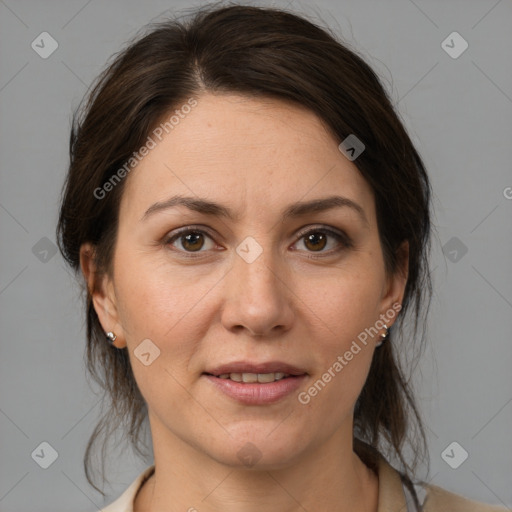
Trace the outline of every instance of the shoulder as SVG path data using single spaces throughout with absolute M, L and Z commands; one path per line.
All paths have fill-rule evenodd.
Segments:
M 424 484 L 425 494 L 425 498 L 422 511 L 427 512 L 506 512 L 510 509 L 500 506 L 486 504 L 468 499 L 460 495 L 434 485 Z
M 378 512 L 383 512 L 391 510 L 400 510 L 404 512 L 416 512 L 415 500 L 413 494 L 416 494 L 416 498 L 420 505 L 419 510 L 423 512 L 512 512 L 511 510 L 502 506 L 490 505 L 471 500 L 441 487 L 421 481 L 412 481 L 389 464 L 384 457 L 378 457 L 377 466 L 379 481 L 379 505 Z

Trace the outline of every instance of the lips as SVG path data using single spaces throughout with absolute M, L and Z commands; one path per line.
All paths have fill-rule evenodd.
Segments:
M 298 376 L 308 374 L 303 368 L 279 361 L 274 361 L 263 363 L 253 363 L 245 361 L 238 361 L 229 363 L 210 368 L 203 373 L 217 377 L 229 374 L 272 374 L 270 373 L 284 374 L 288 376 Z
M 218 377 L 211 374 L 206 373 L 202 376 L 215 390 L 219 391 L 224 395 L 241 404 L 248 406 L 261 406 L 273 404 L 293 395 L 303 384 L 308 374 L 292 375 L 275 380 L 265 382 L 261 382 L 259 378 L 262 374 L 266 379 L 274 374 L 274 380 L 277 373 L 259 374 L 245 373 L 241 374 L 231 373 L 228 378 L 221 376 Z M 237 381 L 232 376 L 241 376 L 243 381 Z M 253 379 L 257 374 L 258 380 Z M 249 380 L 242 377 L 248 376 Z M 296 367 L 294 371 L 298 371 Z

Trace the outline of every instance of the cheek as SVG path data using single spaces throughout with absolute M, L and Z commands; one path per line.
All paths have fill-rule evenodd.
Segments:
M 139 259 L 123 257 L 118 259 L 116 275 L 116 297 L 120 319 L 125 335 L 135 379 L 142 394 L 151 408 L 157 410 L 164 404 L 164 411 L 183 407 L 191 397 L 185 391 L 193 378 L 189 371 L 189 362 L 197 347 L 195 341 L 204 338 L 203 325 L 194 321 L 201 312 L 206 319 L 201 300 L 208 289 L 207 283 L 195 282 L 179 272 L 170 272 L 166 266 L 144 257 Z M 150 356 L 144 361 L 142 354 L 149 351 Z M 143 351 L 140 347 L 150 347 Z
M 349 280 L 340 279 L 337 283 L 333 284 L 309 304 L 311 310 L 318 314 L 311 314 L 308 321 L 313 327 L 312 337 L 315 341 L 317 361 L 315 374 L 300 397 L 300 404 L 307 404 L 308 414 L 323 418 L 326 431 L 337 428 L 342 419 L 350 414 L 367 378 L 374 351 L 375 341 L 367 330 L 378 320 L 378 291 L 376 286 L 371 285 L 372 279 L 368 281 L 359 279 Z
M 306 302 L 310 310 L 317 318 L 315 322 L 319 327 L 324 326 L 328 339 L 333 340 L 334 348 L 342 348 L 359 334 L 374 324 L 379 319 L 381 297 L 383 282 L 383 275 L 378 268 L 367 265 L 361 270 L 352 267 L 343 269 L 333 273 L 329 279 L 322 283 L 317 283 L 318 292 L 314 294 L 307 290 L 308 283 L 304 281 L 304 290 L 299 292 L 302 297 L 310 297 Z
M 363 265 L 363 271 L 354 267 L 341 269 L 320 287 L 318 293 L 312 295 L 310 290 L 305 311 L 309 311 L 307 322 L 313 327 L 312 336 L 315 341 L 318 364 L 313 387 L 305 391 L 312 399 L 312 406 L 326 411 L 330 406 L 340 407 L 340 413 L 346 413 L 348 408 L 354 403 L 364 384 L 370 367 L 376 341 L 375 332 L 370 329 L 379 318 L 379 310 L 383 275 L 377 266 Z M 323 396 L 318 400 L 313 400 L 313 396 Z M 308 297 L 303 289 L 301 297 Z
M 191 269 L 179 268 L 168 264 L 162 255 L 142 254 L 138 256 L 135 254 L 130 257 L 118 258 L 116 276 L 116 291 L 120 314 L 123 325 L 131 334 L 148 337 L 154 336 L 158 340 L 162 341 L 166 334 L 173 330 L 180 330 L 182 324 L 190 323 L 189 318 L 193 317 L 195 309 L 210 289 L 214 282 L 212 278 Z
M 176 405 L 191 398 L 182 390 L 194 381 L 195 377 L 190 368 L 190 362 L 205 337 L 213 319 L 214 310 L 208 300 L 208 293 L 218 280 L 218 276 L 199 272 L 192 267 L 179 269 L 158 258 L 143 253 L 138 256 L 118 258 L 116 276 L 116 291 L 120 320 L 125 334 L 135 378 L 143 395 L 152 402 L 160 399 L 163 392 L 167 401 L 177 399 Z M 144 340 L 149 340 L 159 349 L 154 352 L 159 355 L 147 367 L 137 359 L 138 348 Z

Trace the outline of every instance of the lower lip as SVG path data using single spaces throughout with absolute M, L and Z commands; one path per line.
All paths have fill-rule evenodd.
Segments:
M 222 379 L 211 375 L 203 374 L 209 381 L 225 394 L 241 403 L 248 405 L 261 405 L 274 403 L 297 390 L 300 387 L 307 375 L 294 376 L 285 378 L 269 383 L 242 383 L 234 381 L 230 379 Z

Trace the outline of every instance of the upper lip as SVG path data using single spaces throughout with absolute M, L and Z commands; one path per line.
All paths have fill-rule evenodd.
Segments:
M 307 373 L 304 369 L 290 364 L 278 361 L 273 361 L 261 363 L 253 363 L 245 361 L 237 361 L 217 366 L 204 372 L 216 376 L 224 374 L 235 373 L 249 373 L 260 374 L 280 372 L 291 375 L 302 375 Z

